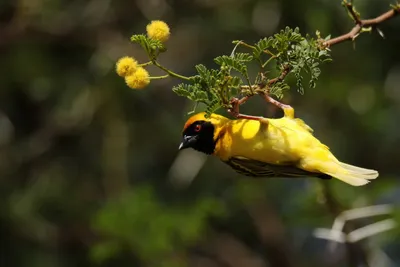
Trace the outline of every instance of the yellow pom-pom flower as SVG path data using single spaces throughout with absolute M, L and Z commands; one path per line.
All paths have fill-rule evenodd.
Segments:
M 120 58 L 116 64 L 116 71 L 119 76 L 124 77 L 128 76 L 132 74 L 137 71 L 138 67 L 138 63 L 135 59 L 131 57 L 126 56 L 121 58 Z
M 150 79 L 148 71 L 142 67 L 139 67 L 134 73 L 125 77 L 125 81 L 128 86 L 129 87 L 133 89 L 141 89 L 145 87 L 150 83 Z
M 159 20 L 155 20 L 148 24 L 146 28 L 148 37 L 155 40 L 160 40 L 158 41 L 164 42 L 168 40 L 170 35 L 170 30 L 168 25 L 164 22 Z

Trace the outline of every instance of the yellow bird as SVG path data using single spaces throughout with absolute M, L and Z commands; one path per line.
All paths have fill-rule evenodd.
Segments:
M 333 177 L 354 186 L 360 186 L 368 183 L 379 176 L 377 171 L 358 167 L 341 162 L 333 155 L 327 146 L 323 144 L 312 134 L 313 130 L 300 119 L 294 117 L 294 110 L 289 106 L 284 109 L 285 117 L 274 119 L 258 117 L 251 117 L 259 119 L 241 119 L 231 120 L 221 115 L 213 114 L 207 119 L 204 112 L 191 116 L 184 125 L 183 136 L 179 149 L 191 148 L 207 154 L 216 156 L 229 165 L 237 172 L 247 176 L 260 177 L 317 177 L 323 179 L 329 179 Z

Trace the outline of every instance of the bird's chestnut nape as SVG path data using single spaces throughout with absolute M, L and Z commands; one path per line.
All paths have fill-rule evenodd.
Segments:
M 192 148 L 198 151 L 202 152 L 206 154 L 212 154 L 215 148 L 214 131 L 214 125 L 210 122 L 202 120 L 200 121 L 196 121 L 189 125 L 183 132 L 183 136 L 182 141 L 179 147 L 179 151 L 180 150 L 188 148 Z

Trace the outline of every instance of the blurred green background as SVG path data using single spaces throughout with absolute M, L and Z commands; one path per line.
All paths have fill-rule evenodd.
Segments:
M 317 29 L 325 36 L 346 33 L 353 25 L 339 0 L 180 0 L 148 0 L 126 1 L 96 0 L 1 0 L 0 9 L 0 266 L 54 267 L 85 266 L 184 266 L 209 267 L 374 266 L 385 267 L 400 266 L 400 231 L 396 228 L 365 239 L 355 244 L 332 243 L 314 235 L 317 228 L 330 228 L 337 215 L 344 210 L 388 203 L 396 210 L 385 217 L 359 220 L 347 231 L 385 219 L 398 221 L 397 205 L 400 201 L 400 122 L 400 17 L 380 25 L 385 40 L 375 32 L 362 34 L 355 44 L 343 43 L 332 48 L 333 62 L 322 66 L 322 74 L 316 88 L 307 90 L 303 97 L 293 87 L 283 100 L 295 107 L 297 114 L 315 129 L 315 133 L 342 161 L 378 170 L 381 176 L 367 187 L 355 188 L 338 181 L 271 179 L 254 180 L 238 175 L 217 159 L 190 150 L 178 151 L 182 127 L 193 105 L 170 90 L 180 81 L 173 79 L 154 81 L 145 90 L 130 90 L 114 72 L 115 61 L 122 56 L 131 55 L 143 62 L 146 58 L 142 50 L 128 41 L 133 33 L 144 33 L 149 20 L 162 19 L 170 25 L 172 34 L 167 44 L 169 50 L 159 60 L 172 70 L 187 75 L 195 74 L 194 65 L 200 63 L 213 67 L 213 57 L 231 52 L 231 41 L 240 39 L 250 43 L 276 32 L 286 26 L 300 27 L 301 32 L 314 34 Z M 354 1 L 363 17 L 373 17 L 389 9 L 390 0 Z M 280 111 L 255 98 L 242 108 L 244 112 L 274 117 L 281 115 Z M 157 70 L 150 68 L 151 75 L 162 74 Z

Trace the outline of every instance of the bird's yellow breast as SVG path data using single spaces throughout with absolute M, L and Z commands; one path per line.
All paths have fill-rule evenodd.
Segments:
M 265 121 L 247 120 L 243 119 L 230 121 L 224 125 L 224 133 L 218 141 L 216 146 L 215 155 L 226 161 L 231 157 L 240 156 L 265 162 L 275 164 L 285 164 L 298 161 L 302 156 L 310 147 L 314 147 L 321 144 L 311 133 L 309 128 L 300 120 L 283 117 L 279 119 L 266 119 Z

